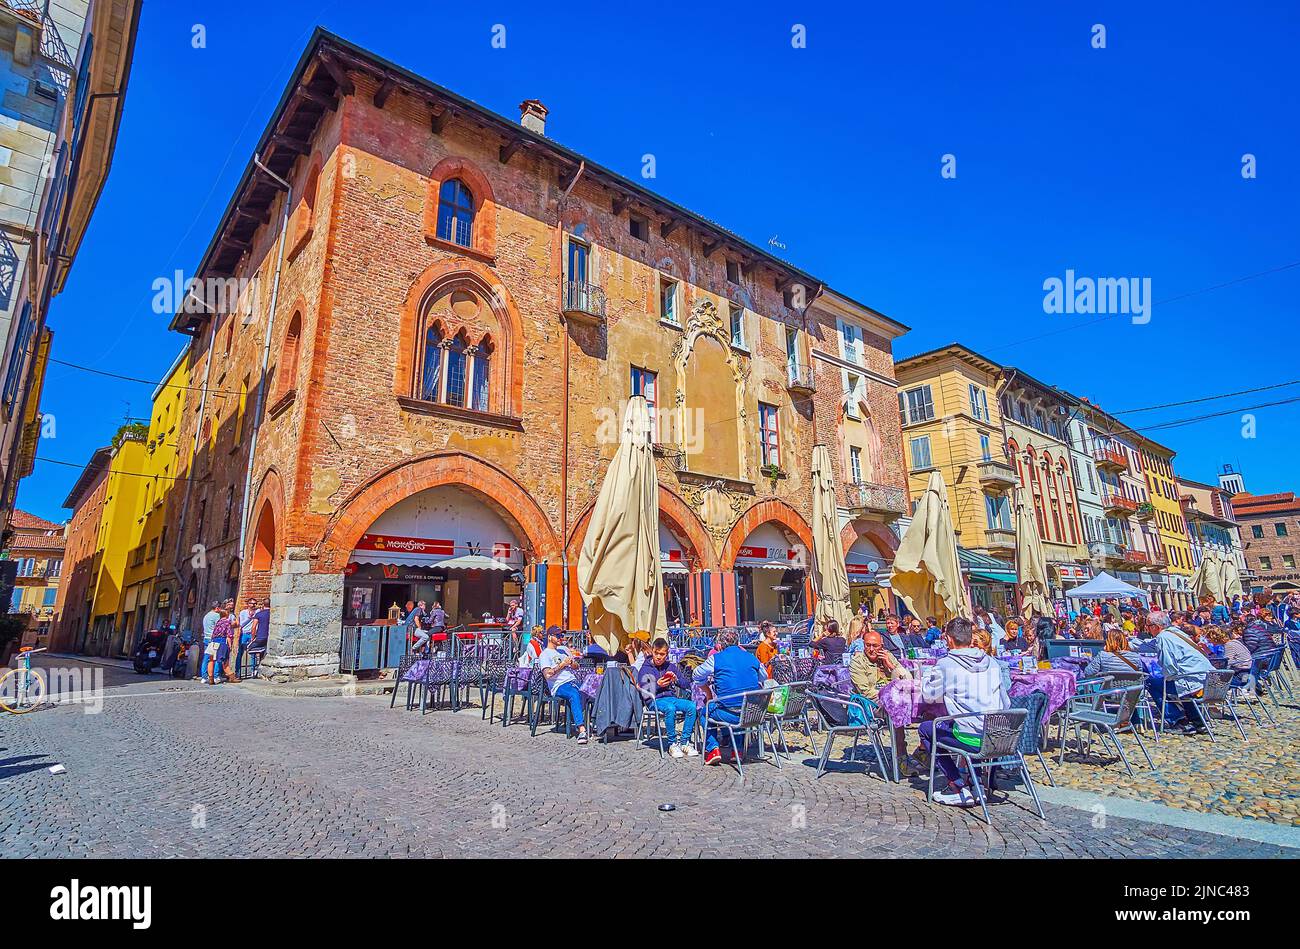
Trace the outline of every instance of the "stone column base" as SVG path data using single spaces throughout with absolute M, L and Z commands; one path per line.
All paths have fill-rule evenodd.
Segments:
M 259 669 L 259 677 L 282 682 L 339 675 L 340 667 L 339 655 L 344 597 L 344 579 L 342 574 L 311 574 L 307 548 L 291 547 L 286 552 L 279 574 L 272 578 L 270 602 L 270 630 L 267 653 Z

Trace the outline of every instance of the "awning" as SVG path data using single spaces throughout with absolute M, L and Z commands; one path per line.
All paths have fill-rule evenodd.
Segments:
M 979 581 L 994 582 L 1014 585 L 1016 582 L 1016 576 L 1014 572 L 1006 571 L 969 571 L 968 575 L 972 581 Z
M 963 548 L 958 547 L 958 558 L 962 572 L 972 580 L 1010 584 L 1014 585 L 1017 581 L 1015 572 L 1006 561 Z
M 491 570 L 513 572 L 518 568 L 491 558 L 478 555 L 466 555 L 441 561 L 437 565 L 440 569 L 455 570 Z
M 690 572 L 689 568 L 682 564 L 677 562 L 661 560 L 661 573 L 667 575 L 667 574 L 680 575 L 689 575 Z
M 803 570 L 803 566 L 793 561 L 764 560 L 757 558 L 738 557 L 734 563 L 737 568 L 792 570 Z
M 439 567 L 448 559 L 443 555 L 394 552 L 385 552 L 356 550 L 350 559 L 353 563 L 414 567 Z

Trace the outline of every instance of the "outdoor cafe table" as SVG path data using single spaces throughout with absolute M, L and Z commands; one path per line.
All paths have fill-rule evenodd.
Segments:
M 881 687 L 878 703 L 885 711 L 894 727 L 907 727 L 925 719 L 937 718 L 948 714 L 943 703 L 921 702 L 921 684 L 919 678 L 894 680 Z M 1044 713 L 1044 722 L 1075 693 L 1077 676 L 1073 671 L 1058 669 L 1039 669 L 1031 673 L 1012 673 L 1011 698 L 1017 698 L 1038 690 L 1047 694 L 1047 706 Z

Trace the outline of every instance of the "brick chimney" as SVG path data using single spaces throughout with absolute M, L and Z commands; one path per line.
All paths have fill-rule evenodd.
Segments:
M 520 104 L 520 124 L 525 128 L 540 135 L 545 135 L 545 125 L 548 109 L 538 99 L 527 99 Z

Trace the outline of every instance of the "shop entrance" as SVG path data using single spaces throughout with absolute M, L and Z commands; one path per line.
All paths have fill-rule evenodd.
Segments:
M 344 625 L 383 625 L 393 623 L 408 601 L 442 604 L 451 626 L 470 626 L 503 620 L 509 601 L 521 595 L 525 561 L 517 533 L 503 514 L 473 492 L 450 484 L 421 491 L 401 501 L 379 516 L 352 552 L 345 577 Z
M 797 539 L 789 536 L 776 523 L 768 522 L 758 526 L 748 535 L 736 558 L 737 600 L 739 619 L 744 624 L 764 621 L 787 622 L 807 615 L 805 588 L 807 553 Z

